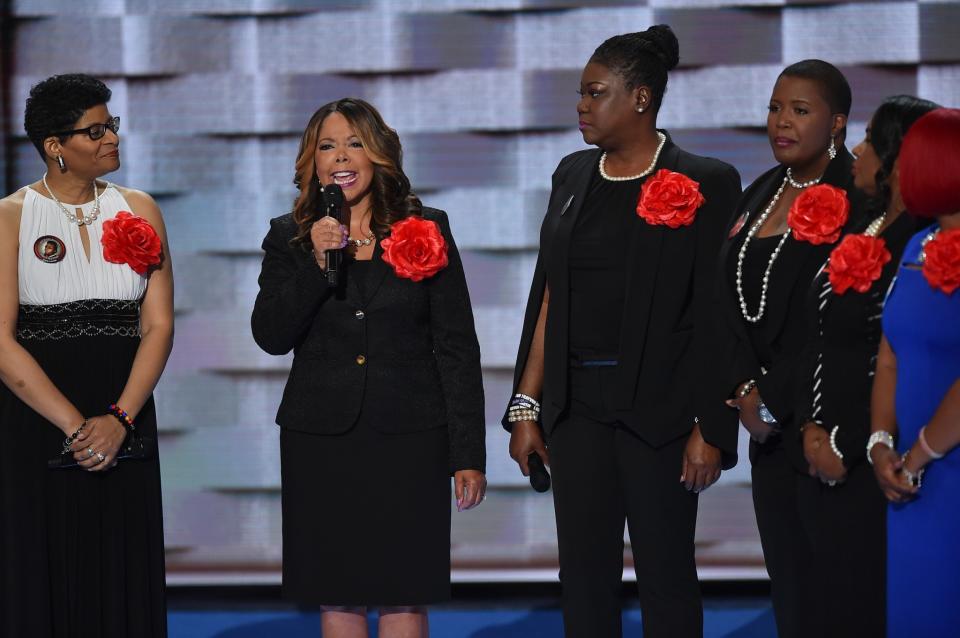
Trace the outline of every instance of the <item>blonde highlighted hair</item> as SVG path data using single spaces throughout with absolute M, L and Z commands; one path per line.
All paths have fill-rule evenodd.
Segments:
M 385 237 L 393 223 L 409 216 L 422 214 L 422 203 L 412 191 L 409 180 L 402 169 L 402 149 L 398 133 L 386 124 L 377 109 L 363 99 L 345 98 L 321 106 L 311 117 L 301 139 L 295 167 L 294 183 L 300 191 L 293 206 L 293 217 L 298 226 L 298 232 L 292 242 L 307 251 L 311 250 L 310 228 L 323 214 L 321 187 L 317 178 L 315 154 L 323 122 L 332 113 L 339 113 L 347 120 L 374 166 L 374 174 L 371 185 L 371 231 L 380 239 Z

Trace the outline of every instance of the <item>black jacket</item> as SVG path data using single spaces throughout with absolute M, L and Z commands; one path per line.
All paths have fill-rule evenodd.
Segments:
M 648 224 L 637 216 L 630 240 L 627 280 L 614 398 L 618 419 L 654 447 L 690 432 L 704 400 L 697 384 L 698 369 L 707 364 L 710 315 L 708 305 L 714 281 L 714 269 L 727 218 L 741 192 L 739 173 L 729 164 L 688 153 L 667 140 L 655 170 L 664 168 L 684 174 L 698 182 L 705 200 L 692 224 L 676 229 Z M 567 404 L 569 319 L 569 250 L 571 235 L 602 151 L 593 148 L 566 156 L 554 171 L 551 196 L 541 230 L 540 250 L 528 301 L 515 371 L 514 392 L 519 382 L 529 352 L 546 285 L 551 289 L 545 337 L 545 364 L 541 420 L 548 433 Z M 736 462 L 736 425 L 732 437 L 717 431 L 717 424 L 701 419 L 701 429 L 706 440 L 723 450 L 725 468 Z M 504 415 L 503 427 L 510 428 Z
M 805 310 L 809 286 L 836 243 L 816 245 L 791 238 L 785 242 L 775 264 L 771 278 L 762 330 L 775 358 L 765 373 L 753 347 L 743 319 L 733 281 L 736 256 L 750 227 L 765 208 L 784 178 L 786 168 L 777 166 L 757 178 L 745 191 L 730 221 L 731 230 L 745 212 L 746 219 L 737 232 L 723 243 L 715 284 L 717 292 L 715 299 L 718 331 L 713 340 L 715 366 L 711 367 L 709 384 L 713 385 L 714 398 L 710 403 L 709 419 L 738 425 L 738 413 L 724 404 L 740 383 L 751 378 L 756 380 L 759 394 L 784 431 L 784 437 L 792 444 L 799 441 L 795 428 L 798 384 L 802 353 L 809 335 L 808 316 Z M 854 188 L 851 172 L 852 156 L 842 147 L 836 158 L 829 163 L 821 182 L 844 189 L 851 204 L 847 227 L 859 225 L 866 208 L 865 196 Z M 795 445 L 789 445 L 794 464 L 803 463 L 802 450 Z
M 317 434 L 340 434 L 353 426 L 363 408 L 365 418 L 384 433 L 406 433 L 441 427 L 450 429 L 450 471 L 465 469 L 485 470 L 485 425 L 480 353 L 462 265 L 445 212 L 425 207 L 423 217 L 438 223 L 448 246 L 449 264 L 435 275 L 419 282 L 399 278 L 382 258 L 382 248 L 378 241 L 363 288 L 349 277 L 333 292 L 311 254 L 289 244 L 297 229 L 291 213 L 274 219 L 262 246 L 265 252 L 252 319 L 253 338 L 265 352 L 279 355 L 294 350 L 295 356 L 276 419 L 280 427 Z
M 879 277 L 864 294 L 851 289 L 839 296 L 832 288 L 825 267 L 815 277 L 807 293 L 806 307 L 808 335 L 799 370 L 798 395 L 795 411 L 797 424 L 818 420 L 828 432 L 839 425 L 835 441 L 843 456 L 843 463 L 848 469 L 865 458 L 865 446 L 870 435 L 870 405 L 873 377 L 881 334 L 881 319 L 885 298 L 898 269 L 907 243 L 918 232 L 930 224 L 931 220 L 918 218 L 902 213 L 880 236 L 891 255 L 890 260 L 883 268 Z M 862 233 L 877 213 L 873 212 L 849 232 Z

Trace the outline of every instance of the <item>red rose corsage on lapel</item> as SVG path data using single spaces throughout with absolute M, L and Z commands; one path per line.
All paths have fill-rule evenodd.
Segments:
M 819 184 L 805 189 L 794 201 L 788 213 L 787 222 L 795 239 L 816 245 L 834 243 L 840 238 L 841 232 L 849 217 L 850 203 L 844 190 L 828 184 Z
M 673 229 L 689 225 L 694 221 L 697 211 L 706 201 L 699 189 L 700 183 L 683 174 L 665 169 L 660 169 L 643 184 L 637 206 L 636 213 L 650 225 L 665 225 Z
M 883 239 L 865 234 L 847 235 L 831 253 L 827 269 L 828 276 L 834 293 L 842 296 L 850 288 L 864 294 L 881 275 L 884 265 L 890 261 L 892 257 Z
M 103 257 L 107 262 L 127 265 L 140 275 L 146 275 L 150 268 L 160 264 L 162 252 L 161 240 L 148 221 L 127 211 L 120 211 L 113 219 L 104 221 L 101 241 Z
M 411 216 L 392 224 L 390 235 L 382 240 L 381 244 L 383 249 L 382 259 L 391 266 L 398 277 L 410 279 L 415 282 L 431 277 L 448 265 L 447 244 L 436 223 L 418 216 Z
M 960 287 L 960 229 L 935 231 L 929 239 L 924 242 L 921 255 L 923 275 L 931 287 L 940 290 L 949 296 Z

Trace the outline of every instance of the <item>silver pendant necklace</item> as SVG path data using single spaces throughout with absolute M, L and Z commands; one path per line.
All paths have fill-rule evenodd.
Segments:
M 658 130 L 657 135 L 660 141 L 649 166 L 644 171 L 639 174 L 631 176 L 625 176 L 621 177 L 608 175 L 605 170 L 605 162 L 607 155 L 605 151 L 599 161 L 599 171 L 602 178 L 606 180 L 615 182 L 635 180 L 651 174 L 656 166 L 657 162 L 666 141 L 666 136 Z
M 94 207 L 89 215 L 82 215 L 82 217 L 77 217 L 75 213 L 71 212 L 56 196 L 48 185 L 46 172 L 42 178 L 42 182 L 45 188 L 53 200 L 71 223 L 75 223 L 79 226 L 88 225 L 98 218 L 100 211 L 99 191 L 95 179 L 93 183 L 94 199 Z

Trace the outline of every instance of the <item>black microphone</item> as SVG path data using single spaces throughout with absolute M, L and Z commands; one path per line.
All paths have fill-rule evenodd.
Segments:
M 344 195 L 341 187 L 336 184 L 330 184 L 323 187 L 322 193 L 325 210 L 326 215 L 334 218 L 337 222 L 342 224 L 342 209 L 344 202 Z M 342 257 L 341 249 L 330 249 L 326 251 L 326 275 L 328 286 L 335 287 L 338 283 L 338 274 Z
M 542 493 L 548 491 L 551 485 L 551 478 L 539 454 L 533 452 L 528 457 L 528 465 L 530 473 L 529 478 L 531 486 L 535 491 Z

